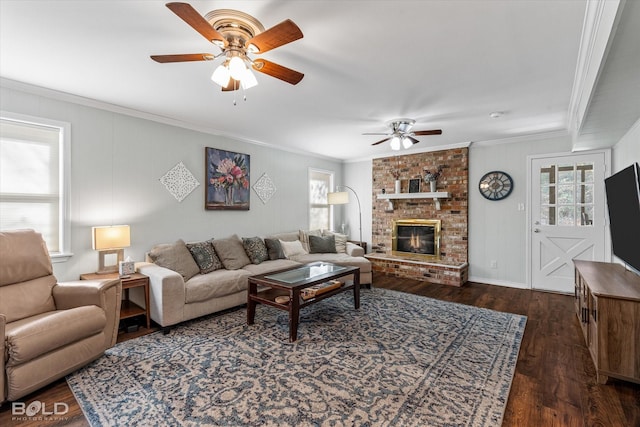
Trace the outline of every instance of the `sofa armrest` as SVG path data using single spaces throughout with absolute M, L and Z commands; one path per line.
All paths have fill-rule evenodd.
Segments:
M 0 365 L 1 369 L 0 376 L 0 405 L 6 400 L 5 385 L 5 363 L 6 365 L 5 356 L 5 334 L 6 318 L 4 314 L 0 314 Z
M 365 252 L 363 248 L 351 242 L 347 242 L 346 245 L 346 250 L 347 254 L 353 257 L 361 257 L 365 255 Z
M 179 273 L 152 263 L 144 262 L 140 262 L 135 264 L 138 272 L 149 277 L 150 289 L 150 315 L 153 320 L 163 327 L 171 326 L 184 321 L 185 289 L 185 284 L 183 278 Z
M 106 317 L 105 336 L 105 349 L 112 346 L 116 343 L 119 325 L 122 294 L 122 287 L 120 279 L 106 279 L 102 280 L 89 280 L 65 282 L 58 283 L 53 289 L 53 296 L 57 310 L 62 310 L 89 305 L 95 305 L 103 309 Z

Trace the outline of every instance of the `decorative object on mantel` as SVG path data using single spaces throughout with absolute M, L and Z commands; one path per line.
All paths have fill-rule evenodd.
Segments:
M 485 174 L 479 181 L 479 190 L 483 197 L 489 200 L 494 201 L 502 200 L 509 196 L 513 189 L 513 180 L 506 172 L 498 171 L 492 171 Z
M 432 192 L 436 192 L 437 183 L 437 179 L 441 176 L 442 172 L 442 166 L 438 166 L 438 167 L 437 171 L 433 172 L 424 168 L 425 175 L 424 176 L 424 181 L 430 185 L 430 191 Z
M 422 181 L 418 178 L 419 179 L 410 179 L 409 182 L 409 193 L 419 193 L 420 191 L 420 181 Z
M 401 180 L 399 179 L 400 175 L 399 170 L 395 169 L 397 170 L 393 170 L 391 173 L 395 180 L 394 183 L 394 190 L 396 194 L 399 194 L 401 191 Z
M 269 176 L 265 172 L 257 181 L 253 186 L 253 189 L 264 204 L 266 204 L 275 193 L 276 189 L 275 185 Z
M 159 180 L 174 198 L 179 202 L 183 200 L 196 188 L 201 185 L 187 167 L 181 162 L 179 163 L 162 176 Z
M 205 193 L 205 210 L 249 210 L 250 204 L 250 192 L 249 188 L 250 178 L 250 155 L 232 152 L 214 148 L 205 147 L 206 182 Z

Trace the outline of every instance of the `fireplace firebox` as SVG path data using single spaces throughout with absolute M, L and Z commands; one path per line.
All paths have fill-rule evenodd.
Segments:
M 394 255 L 427 260 L 440 260 L 440 244 L 441 224 L 441 220 L 423 219 L 399 219 L 393 221 L 392 240 L 392 250 Z

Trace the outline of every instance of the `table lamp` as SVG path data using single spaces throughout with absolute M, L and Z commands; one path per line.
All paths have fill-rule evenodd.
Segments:
M 118 263 L 124 260 L 124 248 L 130 246 L 130 227 L 127 225 L 115 225 L 113 226 L 100 226 L 92 227 L 92 248 L 99 251 L 99 268 L 96 274 L 109 274 L 118 272 Z M 116 255 L 116 260 L 114 264 L 106 265 L 106 255 Z

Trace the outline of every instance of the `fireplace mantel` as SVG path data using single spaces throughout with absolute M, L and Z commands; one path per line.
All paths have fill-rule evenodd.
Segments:
M 444 198 L 449 198 L 449 192 L 421 192 L 419 193 L 402 193 L 380 194 L 377 195 L 377 199 L 388 200 L 390 205 L 391 210 L 393 210 L 392 200 L 397 200 L 402 199 L 406 200 L 417 199 L 426 199 L 430 198 L 434 200 L 436 204 L 436 209 L 440 211 L 440 203 L 439 199 Z

